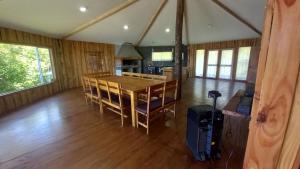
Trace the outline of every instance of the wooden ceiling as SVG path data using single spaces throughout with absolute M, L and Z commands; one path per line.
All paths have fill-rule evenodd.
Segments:
M 49 1 L 45 0 L 29 0 L 25 1 L 13 0 L 0 0 L 0 26 L 11 28 L 58 38 L 64 38 L 73 40 L 119 44 L 125 42 L 129 42 L 143 46 L 174 45 L 175 27 L 176 0 L 75 0 L 53 0 Z M 264 17 L 264 12 L 265 0 L 224 0 L 220 1 L 214 0 L 186 0 L 186 4 L 183 35 L 184 43 L 198 43 L 227 40 L 259 37 Z M 79 12 L 78 8 L 83 5 L 89 9 L 86 13 Z M 123 25 L 129 25 L 128 31 L 123 29 Z M 170 33 L 165 32 L 165 28 L 170 28 Z

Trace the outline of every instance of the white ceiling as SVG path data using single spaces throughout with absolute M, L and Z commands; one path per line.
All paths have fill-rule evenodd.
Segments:
M 78 26 L 104 13 L 115 6 L 127 1 L 125 0 L 0 0 L 0 26 L 16 29 L 39 34 L 59 38 L 68 33 Z M 140 0 L 119 12 L 84 30 L 68 38 L 74 40 L 119 44 L 126 42 L 136 43 L 145 29 L 150 19 L 160 4 L 160 0 Z M 187 0 L 187 9 L 189 37 L 189 43 L 197 43 L 258 37 L 259 35 L 230 15 L 210 0 Z M 173 45 L 175 38 L 176 0 L 169 0 L 146 35 L 141 44 L 143 46 Z M 263 25 L 265 0 L 221 0 L 224 4 L 243 18 L 244 18 L 258 29 L 261 30 Z M 82 13 L 77 9 L 82 5 L 88 6 L 88 12 Z M 183 40 L 186 44 L 186 39 L 185 26 L 183 26 Z M 125 24 L 129 25 L 129 31 L 122 30 Z M 164 30 L 167 28 L 172 29 L 168 34 Z

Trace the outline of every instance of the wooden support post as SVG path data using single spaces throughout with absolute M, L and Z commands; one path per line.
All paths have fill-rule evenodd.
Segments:
M 298 46 L 300 42 L 300 35 L 299 31 L 300 23 L 300 0 L 268 0 L 267 8 L 260 55 L 256 81 L 255 96 L 254 96 L 247 146 L 244 162 L 244 169 L 260 168 L 271 169 L 276 169 L 299 168 L 299 161 L 298 154 L 300 145 L 299 140 L 299 111 L 300 89 L 299 85 L 300 81 L 299 79 L 300 49 Z
M 178 80 L 178 94 L 177 98 L 180 99 L 181 97 L 181 93 L 182 75 L 182 36 L 183 18 L 184 4 L 184 0 L 177 0 L 177 6 L 176 19 L 176 23 L 175 42 L 175 72 L 174 70 L 175 75 L 174 78 L 175 76 Z

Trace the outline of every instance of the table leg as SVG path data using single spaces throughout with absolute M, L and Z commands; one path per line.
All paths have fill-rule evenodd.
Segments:
M 137 104 L 137 96 L 136 92 L 132 92 L 130 93 L 131 101 L 131 110 L 132 122 L 132 126 L 135 127 L 136 125 L 136 115 L 135 108 Z

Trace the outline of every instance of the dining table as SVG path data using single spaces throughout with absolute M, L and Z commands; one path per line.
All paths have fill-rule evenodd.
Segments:
M 104 80 L 106 81 L 119 83 L 121 86 L 121 87 L 123 94 L 126 94 L 130 96 L 131 106 L 131 114 L 132 126 L 135 127 L 136 127 L 136 113 L 135 109 L 137 105 L 138 99 L 137 97 L 138 93 L 139 93 L 146 90 L 146 88 L 151 86 L 163 83 L 165 82 L 161 80 L 147 79 L 145 79 L 137 77 L 123 76 L 117 76 L 113 75 L 115 76 L 111 76 L 99 77 L 98 79 Z

